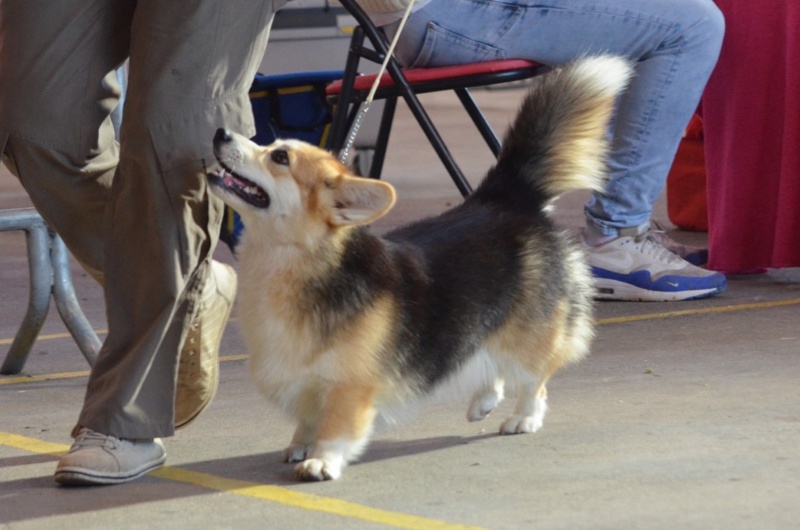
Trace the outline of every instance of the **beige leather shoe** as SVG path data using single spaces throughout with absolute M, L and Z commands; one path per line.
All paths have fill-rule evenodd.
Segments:
M 68 453 L 59 460 L 54 477 L 58 483 L 66 485 L 95 485 L 124 483 L 135 479 L 162 466 L 166 459 L 166 452 L 163 444 L 159 438 L 134 440 L 122 439 L 96 432 L 82 427 L 75 436 L 75 440 Z
M 236 273 L 231 266 L 212 260 L 210 275 L 201 297 L 200 306 L 189 332 L 181 352 L 177 382 L 175 405 L 175 429 L 184 427 L 196 418 L 212 400 L 218 387 L 219 359 L 218 361 L 219 348 L 225 327 L 230 315 L 236 293 L 237 283 Z

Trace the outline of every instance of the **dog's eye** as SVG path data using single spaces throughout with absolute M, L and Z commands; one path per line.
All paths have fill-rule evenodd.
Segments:
M 289 165 L 289 158 L 287 150 L 276 150 L 271 153 L 271 159 L 274 163 L 282 165 Z

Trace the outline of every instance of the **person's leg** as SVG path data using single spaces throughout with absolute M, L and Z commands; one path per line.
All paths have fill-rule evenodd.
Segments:
M 109 114 L 116 108 L 121 92 L 113 71 L 128 55 L 128 25 L 135 2 L 79 0 L 56 3 L 34 0 L 7 0 L 0 3 L 0 113 L 0 142 L 4 161 L 25 187 L 37 209 L 66 242 L 71 252 L 98 281 L 103 284 L 105 213 L 110 188 L 117 165 L 119 151 Z M 128 480 L 161 465 L 165 458 L 164 448 L 157 439 L 142 442 L 110 439 L 105 435 L 86 430 L 75 431 L 76 439 L 68 455 L 59 462 L 56 480 L 72 483 L 96 483 L 98 479 L 84 475 L 87 466 L 104 471 L 104 484 Z
M 222 206 L 206 194 L 204 160 L 212 161 L 211 140 L 218 126 L 254 133 L 247 91 L 264 51 L 272 17 L 282 0 L 238 2 L 234 5 L 199 0 L 179 3 L 133 2 L 124 10 L 119 2 L 89 1 L 62 2 L 55 6 L 19 0 L 6 0 L 1 5 L 0 57 L 4 69 L 0 89 L 0 142 L 4 147 L 4 159 L 35 194 L 38 183 L 48 191 L 37 200 L 58 232 L 74 232 L 70 250 L 81 256 L 83 240 L 89 240 L 83 261 L 104 282 L 110 331 L 91 374 L 72 450 L 59 463 L 55 479 L 69 483 L 113 483 L 130 480 L 164 462 L 163 445 L 154 437 L 172 435 L 178 352 L 191 356 L 196 350 L 216 350 L 236 286 L 232 270 L 210 261 L 216 239 Z M 131 78 L 121 134 L 121 148 L 117 148 L 109 115 L 120 96 L 113 72 L 127 54 L 130 41 Z M 83 181 L 100 182 L 104 189 L 89 202 L 75 201 L 70 191 L 87 188 Z M 72 178 L 57 186 L 62 171 Z M 93 217 L 85 214 L 91 208 L 101 212 Z M 13 61 L 23 66 L 5 69 Z
M 205 177 L 206 163 L 213 164 L 212 140 L 215 129 L 222 126 L 253 134 L 254 130 L 248 90 L 264 52 L 274 11 L 283 1 L 252 0 L 230 4 L 201 0 L 172 3 L 139 0 L 132 20 L 128 88 L 121 130 L 120 160 L 109 201 L 104 262 L 109 333 L 90 377 L 72 451 L 60 460 L 55 480 L 70 484 L 127 482 L 162 464 L 165 456 L 158 437 L 171 435 L 175 427 L 191 421 L 209 402 L 216 386 L 219 341 L 232 305 L 236 284 L 233 269 L 211 260 L 221 221 L 222 203 L 208 194 Z
M 660 250 L 658 241 L 650 235 L 648 226 L 654 203 L 662 192 L 677 146 L 716 61 L 724 29 L 724 20 L 712 0 L 611 0 L 601 1 L 549 0 L 539 1 L 435 0 L 411 16 L 395 53 L 408 66 L 436 66 L 505 58 L 525 58 L 553 65 L 562 64 L 580 56 L 607 53 L 624 56 L 635 62 L 636 75 L 619 101 L 609 159 L 609 180 L 605 193 L 595 193 L 585 208 L 588 238 L 595 244 L 625 237 L 623 253 L 637 253 L 631 268 L 614 267 L 612 284 L 629 281 L 628 274 L 649 266 L 649 259 L 658 264 L 633 279 L 644 284 L 646 293 L 627 294 L 613 288 L 609 295 L 601 284 L 600 295 L 628 299 L 645 299 L 655 291 L 654 299 L 682 299 L 713 294 L 724 289 L 725 278 L 697 268 Z M 589 254 L 597 276 L 605 273 Z M 391 36 L 397 28 L 396 23 L 386 29 Z
M 212 142 L 214 131 L 221 126 L 253 133 L 252 114 L 247 92 L 263 55 L 274 10 L 274 3 L 256 0 L 231 4 L 202 0 L 171 2 L 139 0 L 132 20 L 128 87 L 122 123 L 120 159 L 109 202 L 104 261 L 109 334 L 89 380 L 85 402 L 78 424 L 92 430 L 122 438 L 150 438 L 173 435 L 173 410 L 178 355 L 196 317 L 202 317 L 205 289 L 213 298 L 232 297 L 231 279 L 212 275 L 211 256 L 217 240 L 222 210 L 221 202 L 207 194 L 204 163 L 213 163 Z M 215 297 L 216 283 L 224 280 L 227 285 Z
M 118 150 L 112 125 L 108 118 L 121 93 L 112 71 L 128 57 L 126 21 L 130 18 L 135 1 L 75 0 L 53 3 L 46 0 L 4 0 L 0 5 L 0 146 L 5 163 L 20 180 L 37 209 L 48 223 L 64 240 L 72 253 L 95 278 L 102 281 L 104 215 L 109 189 L 118 159 Z
M 588 0 L 498 1 L 478 0 L 433 1 L 409 19 L 395 53 L 407 66 L 435 66 L 507 58 L 524 58 L 552 65 L 562 64 L 583 55 L 609 53 L 623 56 L 635 61 L 636 75 L 620 101 L 614 129 L 614 139 L 609 164 L 609 182 L 606 194 L 595 196 L 587 207 L 587 215 L 606 233 L 614 235 L 619 228 L 636 227 L 648 223 L 653 204 L 660 194 L 684 129 L 695 109 L 719 52 L 724 25 L 721 15 L 711 0 Z M 386 29 L 391 35 L 397 29 L 394 24 Z

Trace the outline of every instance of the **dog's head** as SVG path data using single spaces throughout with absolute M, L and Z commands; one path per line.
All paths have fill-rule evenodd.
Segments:
M 343 227 L 368 223 L 382 216 L 390 210 L 395 200 L 395 192 L 392 186 L 384 182 L 358 177 L 326 151 L 304 142 L 288 139 L 278 140 L 267 146 L 260 146 L 240 135 L 219 128 L 214 138 L 214 151 L 221 169 L 208 175 L 208 181 L 213 192 L 241 215 L 247 229 L 266 230 L 291 242 L 298 238 L 304 240 Z

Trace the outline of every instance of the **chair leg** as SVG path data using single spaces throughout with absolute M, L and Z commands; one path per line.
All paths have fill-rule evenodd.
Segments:
M 342 148 L 346 140 L 346 135 L 349 130 L 354 114 L 350 111 L 351 106 L 340 94 L 333 105 L 333 116 L 331 125 L 325 147 L 329 151 L 337 155 Z
M 353 105 L 355 92 L 353 86 L 360 58 L 364 57 L 379 64 L 387 50 L 378 30 L 368 22 L 368 17 L 358 5 L 347 1 L 345 6 L 350 13 L 354 15 L 359 22 L 355 29 L 352 37 L 340 93 L 329 140 L 326 147 L 331 151 L 340 151 L 347 141 L 348 129 L 347 125 L 352 119 L 347 117 L 352 114 L 349 106 Z M 444 165 L 462 196 L 467 196 L 472 193 L 472 188 L 455 161 L 446 145 L 402 73 L 400 67 L 393 59 L 387 63 L 387 71 L 415 117 L 430 143 Z M 377 150 L 369 174 L 376 178 L 380 176 L 385 155 L 385 148 Z M 495 138 L 493 144 L 490 140 L 488 124 L 477 125 L 495 153 L 499 152 L 499 141 Z M 469 113 L 471 106 L 473 121 L 480 113 L 473 102 L 466 101 L 460 96 Z M 365 26 L 369 31 L 368 37 L 375 49 L 371 50 L 364 48 Z M 384 145 L 388 140 L 388 129 L 379 133 L 385 135 Z
M 459 99 L 475 125 L 496 158 L 498 157 L 501 149 L 501 144 L 497 136 L 475 102 L 470 92 L 467 88 L 457 88 L 455 91 Z
M 358 51 L 363 45 L 364 36 L 361 27 L 356 27 L 353 34 L 342 80 L 342 86 L 334 110 L 334 115 L 326 148 L 333 152 L 338 152 L 344 146 L 352 119 L 351 107 L 358 108 L 361 99 L 356 97 L 353 87 L 360 59 Z M 354 99 L 360 99 L 357 103 L 353 104 Z
M 374 179 L 380 179 L 385 158 L 397 103 L 397 97 L 389 97 L 384 100 L 384 107 L 380 123 L 375 150 L 368 176 Z
M 345 128 L 341 131 L 343 135 L 337 140 L 336 150 L 341 151 L 350 139 L 350 138 L 353 133 L 354 124 L 359 114 L 362 110 L 363 101 L 362 94 L 354 94 L 347 110 L 346 108 Z M 345 108 L 341 110 L 345 113 Z
M 403 97 L 435 151 L 446 168 L 452 179 L 462 196 L 466 197 L 472 193 L 472 188 L 455 161 L 452 155 L 429 117 L 416 96 L 409 90 L 403 90 Z
M 456 186 L 460 192 L 465 197 L 472 193 L 472 188 L 455 161 L 445 143 L 404 76 L 399 65 L 394 61 L 390 61 L 387 65 L 387 71 L 392 78 L 396 87 L 424 132 L 430 143 L 446 168 Z

